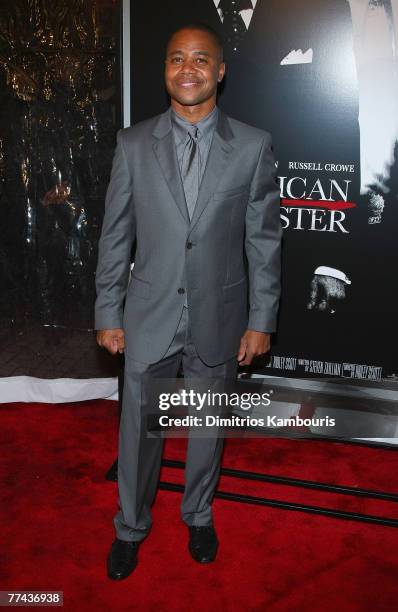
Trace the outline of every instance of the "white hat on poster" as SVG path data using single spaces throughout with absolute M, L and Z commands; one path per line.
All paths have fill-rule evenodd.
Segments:
M 326 266 L 320 266 L 315 269 L 314 275 L 319 275 L 333 277 L 342 281 L 346 284 L 350 286 L 351 282 L 345 274 L 341 271 L 337 269 Z

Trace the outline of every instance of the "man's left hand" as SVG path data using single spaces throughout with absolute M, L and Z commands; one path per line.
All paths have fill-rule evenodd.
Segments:
M 270 334 L 268 333 L 260 332 L 248 329 L 242 337 L 241 339 L 240 346 L 237 358 L 239 365 L 250 365 L 254 357 L 262 355 L 266 353 L 270 350 Z

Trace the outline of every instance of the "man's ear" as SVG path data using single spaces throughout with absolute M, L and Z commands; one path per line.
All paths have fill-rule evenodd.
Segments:
M 225 64 L 226 63 L 222 62 L 219 67 L 218 81 L 219 83 L 222 81 L 225 74 Z

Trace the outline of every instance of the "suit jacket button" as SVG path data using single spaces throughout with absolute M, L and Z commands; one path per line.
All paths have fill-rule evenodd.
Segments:
M 178 291 L 179 294 L 183 294 L 185 293 L 185 289 L 183 288 L 179 288 Z
M 186 244 L 187 249 L 191 249 L 193 246 L 192 242 L 187 242 L 187 246 Z

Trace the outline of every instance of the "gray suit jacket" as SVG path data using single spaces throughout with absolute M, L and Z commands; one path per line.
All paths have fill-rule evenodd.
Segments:
M 280 290 L 280 252 L 281 232 L 279 202 L 279 188 L 275 180 L 276 171 L 269 133 L 237 121 L 220 112 L 192 220 L 189 219 L 176 153 L 169 111 L 118 132 L 110 183 L 107 192 L 96 276 L 97 298 L 95 308 L 95 329 L 124 328 L 126 339 L 126 356 L 145 363 L 155 363 L 166 353 L 177 327 L 187 291 L 192 336 L 199 356 L 207 365 L 217 365 L 237 354 L 240 338 L 246 329 L 271 332 L 275 330 Z M 130 278 L 130 253 L 135 240 L 136 248 L 134 267 Z

